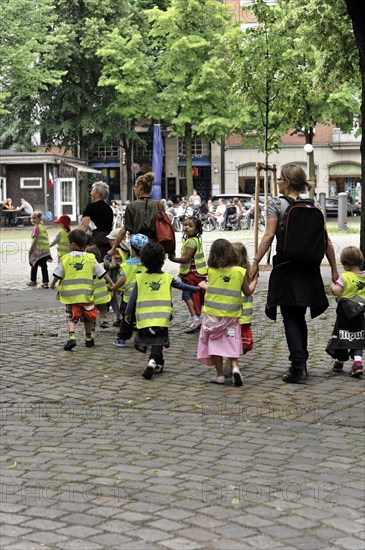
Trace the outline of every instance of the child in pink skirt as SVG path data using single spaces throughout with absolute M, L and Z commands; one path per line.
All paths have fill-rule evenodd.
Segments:
M 236 254 L 231 243 L 225 239 L 217 239 L 212 245 L 208 261 L 208 283 L 200 283 L 199 286 L 206 289 L 205 301 L 203 309 L 203 316 L 198 345 L 197 360 L 201 363 L 216 367 L 216 374 L 210 382 L 224 385 L 225 381 L 223 371 L 223 358 L 228 357 L 231 363 L 232 373 L 232 380 L 235 386 L 242 386 L 243 380 L 238 365 L 238 359 L 242 352 L 242 342 L 239 321 L 242 309 L 242 291 L 245 296 L 249 296 L 254 292 L 257 282 L 257 276 L 249 284 L 246 269 L 239 266 Z

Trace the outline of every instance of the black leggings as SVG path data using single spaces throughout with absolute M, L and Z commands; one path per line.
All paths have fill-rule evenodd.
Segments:
M 293 368 L 302 368 L 306 367 L 306 362 L 309 356 L 307 347 L 308 343 L 308 332 L 305 318 L 306 308 L 305 306 L 280 306 L 281 312 L 283 319 L 287 343 L 290 354 L 289 359 Z
M 37 281 L 37 277 L 38 267 L 42 268 L 41 269 L 42 275 L 42 283 L 48 283 L 49 281 L 47 262 L 47 257 L 44 257 L 40 259 L 31 267 L 30 280 L 35 283 Z

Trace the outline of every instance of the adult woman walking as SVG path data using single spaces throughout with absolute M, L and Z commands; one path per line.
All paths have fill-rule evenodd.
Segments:
M 95 244 L 99 250 L 103 259 L 109 248 L 109 240 L 105 237 L 111 232 L 113 225 L 113 210 L 105 201 L 109 195 L 109 186 L 101 181 L 93 183 L 91 190 L 91 196 L 92 202 L 88 203 L 83 213 L 80 228 L 86 232 L 89 230 L 90 220 L 97 227 L 91 231 Z
M 123 240 L 127 231 L 132 235 L 140 233 L 148 237 L 153 240 L 156 236 L 155 231 L 155 224 L 158 213 L 158 207 L 156 201 L 150 198 L 153 183 L 155 176 L 151 171 L 138 177 L 135 184 L 134 189 L 136 200 L 130 203 L 127 207 L 125 213 L 124 225 L 121 228 L 114 244 L 111 250 L 109 250 L 109 254 L 112 255 L 121 241 Z
M 273 259 L 273 269 L 270 275 L 266 309 L 266 315 L 276 321 L 276 309 L 279 305 L 282 314 L 291 365 L 288 373 L 283 376 L 283 381 L 289 383 L 297 382 L 307 377 L 307 360 L 309 355 L 307 347 L 308 335 L 305 317 L 307 307 L 310 307 L 311 317 L 315 318 L 324 312 L 328 306 L 328 301 L 325 293 L 320 270 L 320 261 L 289 261 L 284 258 L 283 244 L 280 233 L 285 211 L 289 204 L 285 198 L 271 198 L 268 203 L 266 230 L 254 259 L 251 271 L 251 278 L 257 274 L 259 263 L 269 248 L 274 238 L 277 238 L 276 254 Z M 280 194 L 295 200 L 310 187 L 306 180 L 305 172 L 296 164 L 290 164 L 283 167 L 278 182 Z M 328 236 L 325 247 L 325 252 L 332 271 L 332 279 L 334 283 L 338 278 L 338 274 L 333 247 Z M 305 232 L 309 227 L 305 227 L 300 231 Z

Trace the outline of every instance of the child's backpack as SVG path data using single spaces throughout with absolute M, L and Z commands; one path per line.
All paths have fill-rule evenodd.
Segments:
M 294 199 L 290 197 L 284 196 L 280 197 L 289 203 L 285 211 L 283 218 L 279 220 L 279 230 L 277 236 L 277 250 L 281 260 L 303 262 L 320 263 L 324 257 L 327 245 L 327 234 L 325 228 L 325 220 L 322 212 L 318 207 L 314 205 L 314 201 L 310 199 Z
M 159 209 L 155 224 L 156 239 L 158 243 L 162 246 L 167 254 L 171 254 L 175 252 L 176 243 L 175 240 L 175 233 L 170 218 L 162 208 L 159 202 L 157 202 Z

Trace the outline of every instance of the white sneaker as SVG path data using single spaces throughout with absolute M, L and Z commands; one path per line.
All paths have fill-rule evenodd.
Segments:
M 200 329 L 201 325 L 201 321 L 202 320 L 198 319 L 194 321 L 193 321 L 189 327 L 185 331 L 185 333 L 192 333 Z
M 223 385 L 225 384 L 225 380 L 224 376 L 216 376 L 211 378 L 210 382 L 216 384 Z
M 150 359 L 148 363 L 148 367 L 153 367 L 155 369 L 157 365 L 156 364 L 156 363 L 154 359 Z
M 237 367 L 232 370 L 232 381 L 235 386 L 242 386 L 243 384 L 243 378 L 239 368 L 238 369 Z

